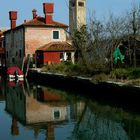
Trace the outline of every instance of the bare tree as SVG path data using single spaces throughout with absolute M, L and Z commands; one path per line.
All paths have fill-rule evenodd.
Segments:
M 78 52 L 79 55 L 78 60 L 80 60 L 80 64 L 81 62 L 85 64 L 86 64 L 89 70 L 93 71 L 97 70 L 101 70 L 105 69 L 107 60 L 106 59 L 107 49 L 105 43 L 104 26 L 99 21 L 95 20 L 94 21 L 90 21 L 89 26 L 85 27 L 85 26 L 80 28 L 80 30 L 75 31 L 73 42 L 74 46 L 77 48 Z
M 81 27 L 80 29 L 75 31 L 75 33 L 73 37 L 73 43 L 76 48 L 77 48 L 78 52 L 78 60 L 80 60 L 80 63 L 87 65 L 88 69 L 92 71 L 97 70 L 101 71 L 105 69 L 109 65 L 112 69 L 113 67 L 113 53 L 116 48 L 125 40 L 128 42 L 129 54 L 129 60 L 131 65 L 131 59 L 133 59 L 133 64 L 135 68 L 136 66 L 136 45 L 134 40 L 133 45 L 133 56 L 132 53 L 132 46 L 131 48 L 132 42 L 131 44 L 129 43 L 130 39 L 130 35 L 135 40 L 136 40 L 136 36 L 140 34 L 140 8 L 132 8 L 131 12 L 128 11 L 123 15 L 116 17 L 112 14 L 111 13 L 109 18 L 107 22 L 103 22 L 98 20 L 94 17 L 95 18 L 90 17 L 89 24 L 86 26 Z

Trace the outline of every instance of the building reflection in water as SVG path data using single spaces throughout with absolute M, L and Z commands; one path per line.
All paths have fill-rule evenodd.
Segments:
M 12 116 L 11 127 L 11 135 L 20 135 L 20 133 L 18 124 L 19 122 L 34 131 L 34 137 L 37 138 L 41 130 L 45 130 L 45 140 L 55 140 L 58 136 L 56 133 L 56 129 L 63 128 L 67 130 L 66 125 L 70 124 L 72 126 L 68 132 L 66 132 L 70 134 L 66 137 L 72 140 L 76 140 L 80 139 L 83 140 L 94 139 L 101 140 L 99 139 L 106 140 L 121 140 L 140 139 L 139 130 L 140 132 L 140 116 L 134 115 L 130 113 L 125 112 L 123 109 L 109 106 L 107 105 L 101 105 L 89 99 L 84 99 L 80 97 L 71 95 L 64 92 L 60 91 L 50 88 L 32 84 L 29 85 L 27 81 L 23 83 L 21 82 L 16 83 L 12 82 L 7 83 L 6 94 L 6 111 Z M 62 132 L 59 138 L 63 138 L 65 134 Z M 135 132 L 132 134 L 131 132 Z
M 74 99 L 71 103 L 66 99 L 68 98 L 65 93 L 52 90 L 51 88 L 44 87 L 37 85 L 31 85 L 29 86 L 27 80 L 26 83 L 20 82 L 14 83 L 16 82 L 12 81 L 7 83 L 6 94 L 6 111 L 12 115 L 12 119 L 11 132 L 12 135 L 17 135 L 19 134 L 18 121 L 24 125 L 28 126 L 34 130 L 35 137 L 37 137 L 39 132 L 40 132 L 40 129 L 45 129 L 46 131 L 46 139 L 49 140 L 55 140 L 54 131 L 54 129 L 58 127 L 60 125 L 65 124 L 71 121 L 76 121 L 78 116 L 80 116 L 80 112 L 81 113 L 84 106 L 84 102 L 74 102 Z M 80 109 L 79 107 L 78 105 L 80 105 Z
M 5 84 L 4 80 L 0 74 L 0 101 L 4 101 L 5 97 L 5 89 L 4 86 L 5 88 Z

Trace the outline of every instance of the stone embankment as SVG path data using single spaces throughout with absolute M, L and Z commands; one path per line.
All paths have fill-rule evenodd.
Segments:
M 118 82 L 110 80 L 106 81 L 98 82 L 92 81 L 94 80 L 90 77 L 74 76 L 70 76 L 58 73 L 42 72 L 41 69 L 30 69 L 28 76 L 28 78 L 32 81 L 37 82 L 48 85 L 52 85 L 58 87 L 74 89 L 76 88 L 77 90 L 79 87 L 81 92 L 82 90 L 80 89 L 86 89 L 88 91 L 93 88 L 97 89 L 97 86 L 99 89 L 97 90 L 105 92 L 103 89 L 105 88 L 106 90 L 109 89 L 114 89 L 114 92 L 116 92 L 115 89 L 119 89 L 123 91 L 123 89 L 128 90 L 130 92 L 136 92 L 140 91 L 140 86 L 136 85 L 131 85 L 126 82 Z
M 46 86 L 62 90 L 68 92 L 66 93 L 74 94 L 78 96 L 80 95 L 81 96 L 88 97 L 86 98 L 91 99 L 101 101 L 101 103 L 105 103 L 105 102 L 122 107 L 123 106 L 124 107 L 133 109 L 134 111 L 137 110 L 140 104 L 139 99 L 140 101 L 140 87 L 138 86 L 131 86 L 125 83 L 109 81 L 96 83 L 92 81 L 92 78 L 89 78 L 77 76 L 69 76 L 61 74 L 55 73 L 43 72 L 42 73 L 40 69 L 31 69 L 29 72 L 28 77 L 27 77 L 29 81 L 34 83 L 35 84 L 39 85 Z

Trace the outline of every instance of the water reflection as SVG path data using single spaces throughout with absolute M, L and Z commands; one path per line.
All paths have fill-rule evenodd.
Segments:
M 4 86 L 4 82 L 2 77 L 1 76 L 0 74 L 0 101 L 3 101 L 4 99 L 4 91 L 5 93 Z
M 6 84 L 6 88 L 5 101 L 6 99 L 5 109 L 11 116 L 12 120 L 11 121 L 11 135 L 18 136 L 22 133 L 21 125 L 27 128 L 29 132 L 32 131 L 34 132 L 34 138 L 39 139 L 39 134 L 43 134 L 43 139 L 48 140 L 63 140 L 67 139 L 74 140 L 90 140 L 88 139 L 97 140 L 136 140 L 140 139 L 140 115 L 132 114 L 127 112 L 120 108 L 112 107 L 108 105 L 102 105 L 90 99 L 85 99 L 85 98 L 73 95 L 54 89 L 48 87 L 40 86 L 42 85 L 29 84 L 27 80 L 25 81 L 16 83 L 12 81 Z M 23 136 L 27 139 L 29 137 Z
M 13 81 L 7 83 L 6 94 L 6 111 L 10 113 L 12 117 L 11 134 L 13 135 L 17 135 L 19 134 L 19 130 L 17 121 L 29 127 L 34 130 L 35 137 L 38 137 L 37 136 L 41 129 L 45 129 L 46 131 L 46 138 L 47 140 L 52 139 L 50 140 L 55 139 L 55 135 L 54 132 L 55 128 L 59 127 L 63 127 L 60 125 L 65 125 L 71 123 L 72 127 L 74 125 L 73 122 L 78 119 L 78 117 L 82 111 L 84 106 L 84 102 L 78 101 L 75 99 L 72 101 L 69 100 L 67 95 L 64 93 L 59 91 L 55 91 L 50 88 L 44 87 L 37 85 L 31 85 L 29 86 L 28 82 L 24 83 L 20 82 L 16 83 Z M 78 107 L 80 104 L 80 108 Z

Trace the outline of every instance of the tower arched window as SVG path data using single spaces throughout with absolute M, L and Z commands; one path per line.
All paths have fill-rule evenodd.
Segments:
M 84 2 L 78 2 L 78 6 L 83 7 L 84 7 Z

